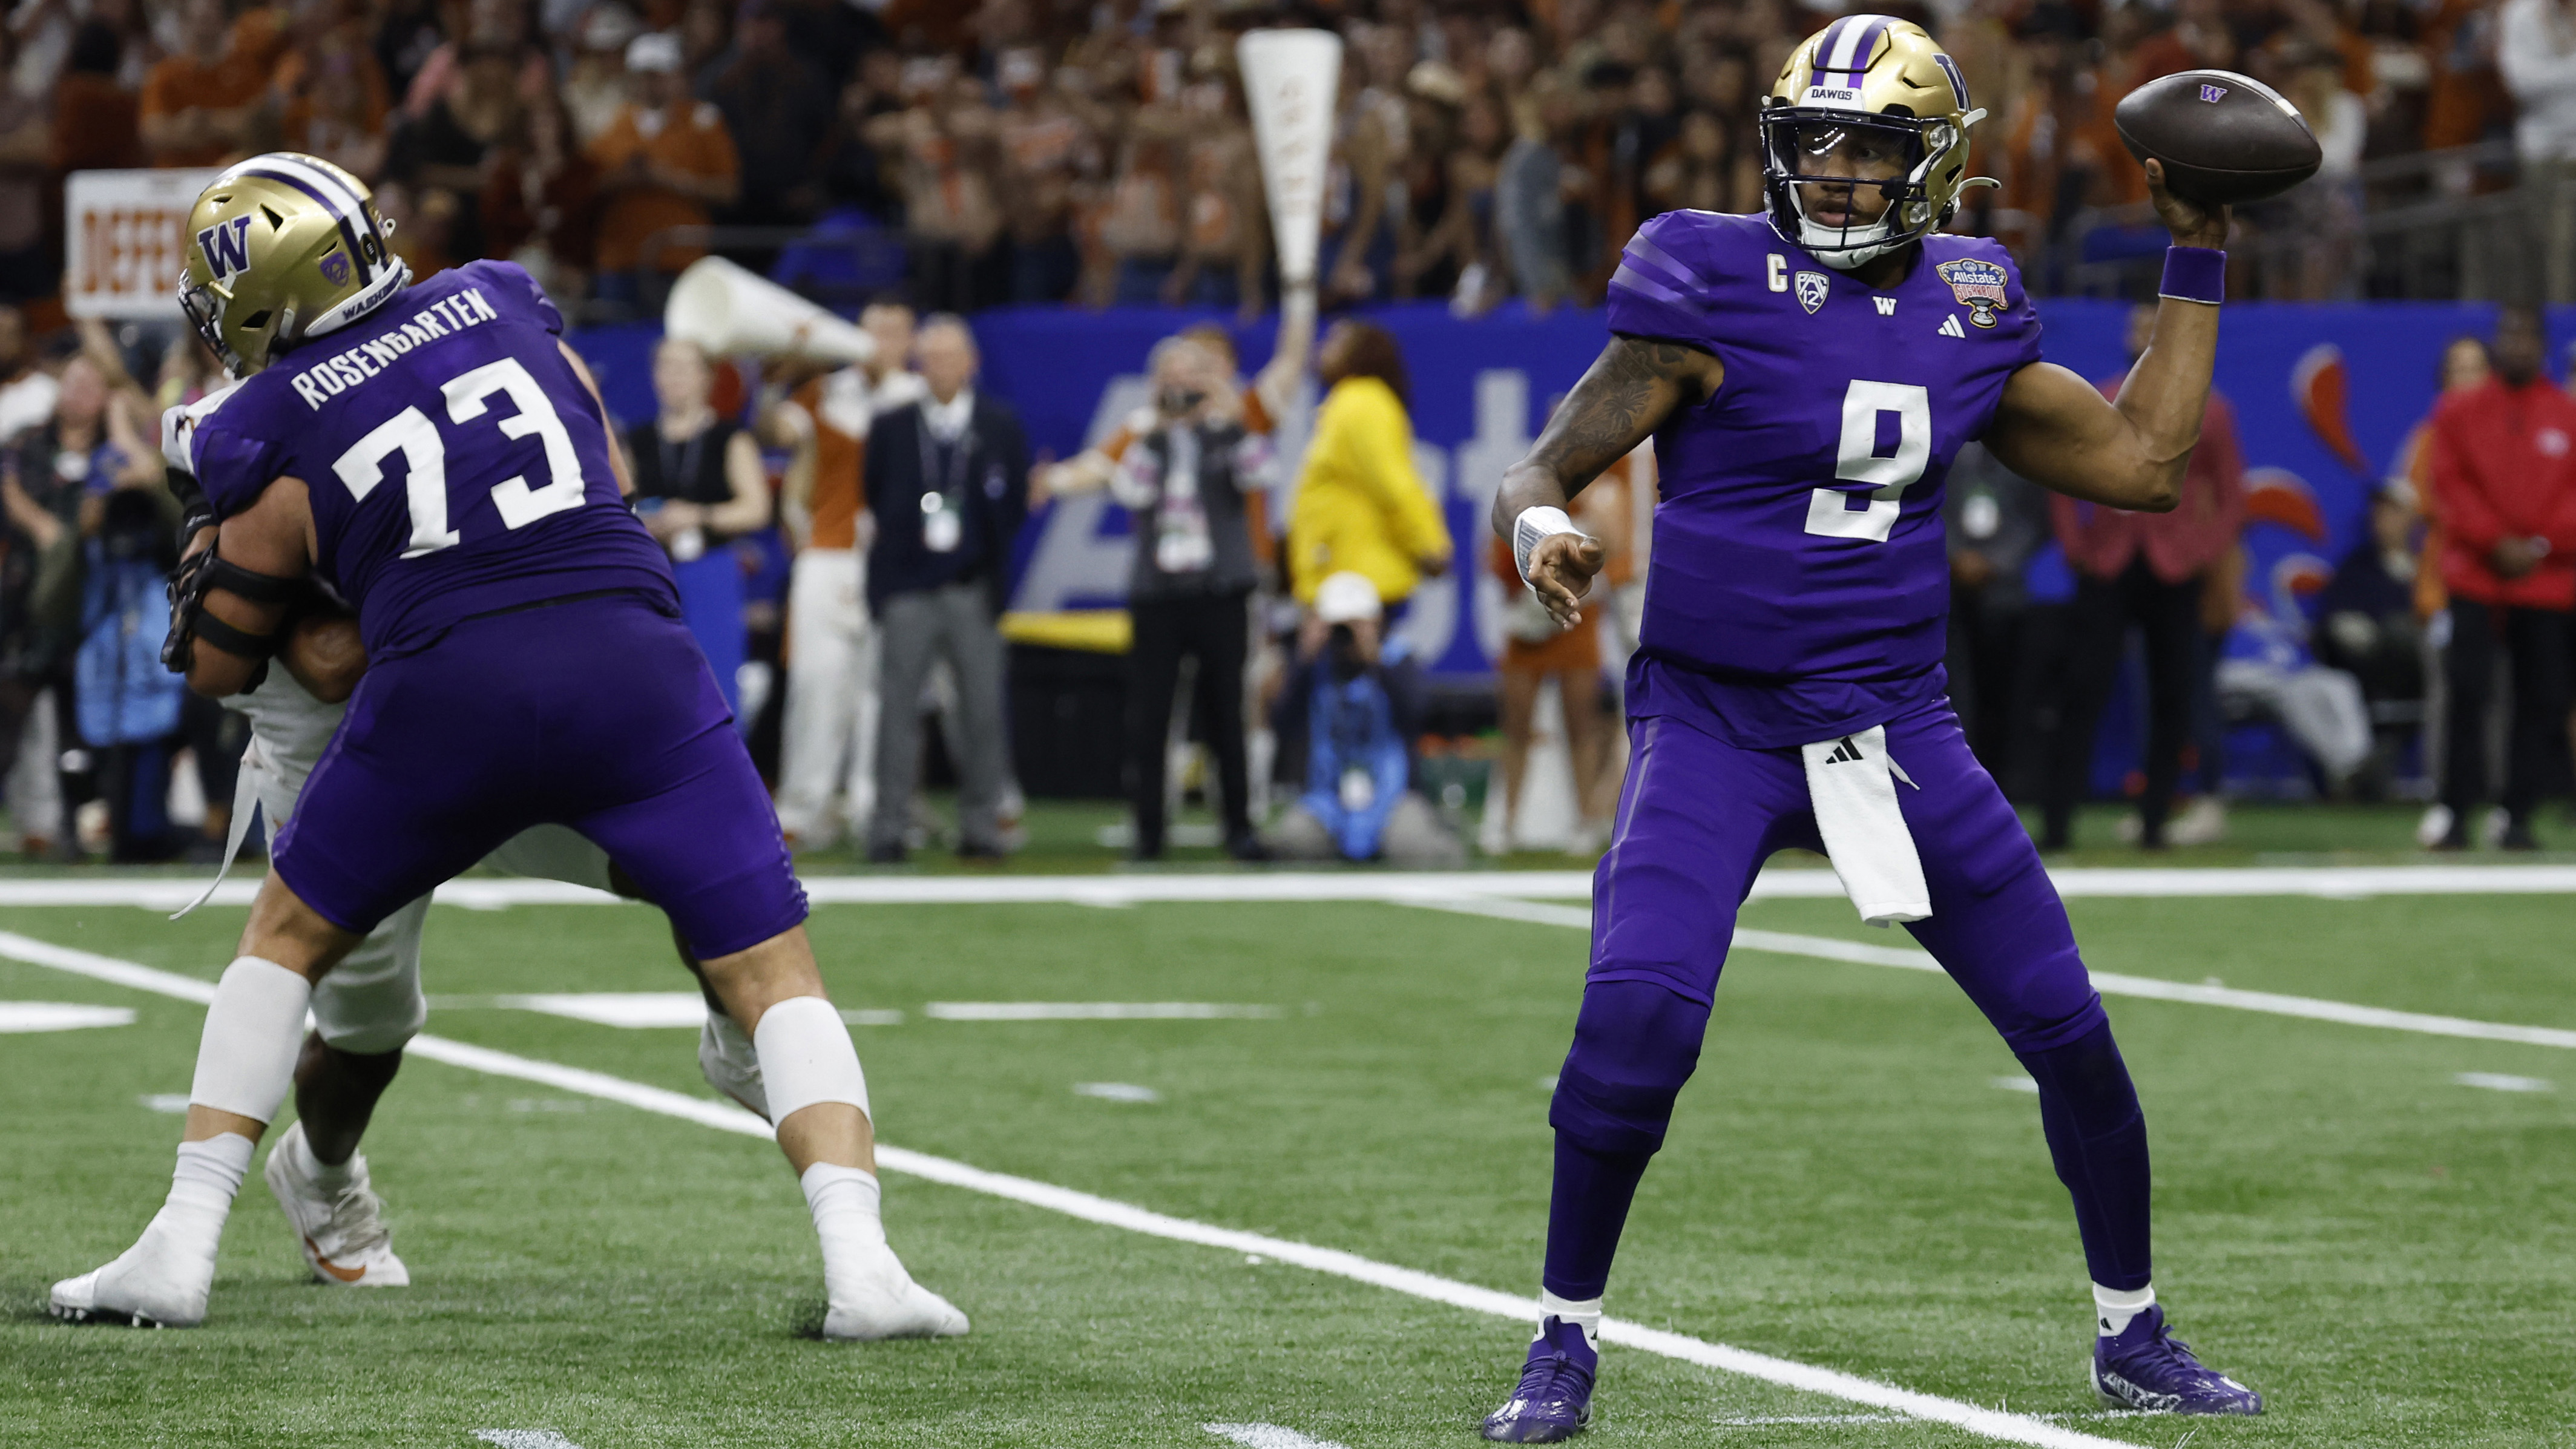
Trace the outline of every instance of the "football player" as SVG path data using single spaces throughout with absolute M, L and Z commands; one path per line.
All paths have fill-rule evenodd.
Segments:
M 726 1013 L 749 1033 L 781 1147 L 801 1180 L 824 1252 L 828 1338 L 963 1334 L 966 1317 L 912 1280 L 884 1239 L 864 1077 L 846 1028 L 826 998 L 802 922 L 807 911 L 766 796 L 709 671 L 683 626 L 665 557 L 631 512 L 604 406 L 550 302 L 519 267 L 481 261 L 414 284 L 363 184 L 316 157 L 271 152 L 225 169 L 193 205 L 180 300 L 195 328 L 242 383 L 195 419 L 186 458 L 217 520 L 217 541 L 173 578 L 170 661 L 202 696 L 231 697 L 254 685 L 280 646 L 290 605 L 318 578 L 355 610 L 367 663 L 344 718 L 289 815 L 239 947 L 210 1001 L 171 1193 L 136 1245 L 107 1266 L 54 1286 L 52 1310 L 67 1318 L 181 1326 L 202 1321 L 221 1229 L 256 1144 L 290 1087 L 314 986 L 394 913 L 533 825 L 567 825 L 607 853 L 667 916 Z
M 409 1284 L 359 1145 L 377 1102 L 398 1071 L 403 1047 L 426 1025 L 427 1001 L 420 984 L 421 945 L 430 899 L 423 896 L 389 916 L 312 988 L 310 1029 L 295 1068 L 296 1122 L 272 1145 L 262 1172 L 316 1281 L 347 1287 L 399 1287 Z M 287 819 L 344 715 L 343 704 L 364 672 L 365 654 L 354 617 L 317 588 L 296 609 L 272 666 L 251 688 L 222 702 L 247 716 L 252 737 L 242 762 L 225 868 L 239 851 L 255 803 L 275 834 Z M 508 841 L 485 863 L 513 874 L 557 880 L 634 897 L 637 891 L 600 848 L 564 826 L 541 824 Z M 182 506 L 182 556 L 214 547 L 217 535 L 210 506 L 190 473 L 195 421 L 222 404 L 219 396 L 172 410 L 163 419 L 169 481 Z M 719 1091 L 767 1118 L 752 1039 L 711 998 L 697 1051 L 703 1074 Z M 697 971 L 682 945 L 681 963 Z
M 1796 49 L 1758 116 L 1768 197 L 1764 215 L 1670 212 L 1640 228 L 1609 286 L 1609 343 L 1503 486 L 1492 514 L 1529 583 L 1560 620 L 1575 619 L 1605 555 L 1562 512 L 1573 493 L 1651 434 L 1662 480 L 1640 648 L 1627 675 L 1633 759 L 1595 890 L 1594 942 L 1574 1038 L 1554 1092 L 1555 1165 L 1539 1331 L 1515 1391 L 1482 1426 L 1488 1440 L 1555 1443 L 1588 1422 L 1603 1292 L 1631 1199 L 1697 1058 L 1740 903 L 1767 855 L 1785 846 L 1827 851 L 1866 919 L 1902 920 L 1999 1030 L 2038 1085 L 2046 1142 L 2072 1198 L 2098 1310 L 2091 1379 L 2103 1398 L 2128 1409 L 2254 1414 L 2262 1400 L 2173 1340 L 2150 1281 L 2146 1131 L 2131 1081 L 2032 840 L 1962 738 L 1941 670 L 1948 586 L 1941 518 L 1943 474 L 1965 441 L 1981 438 L 2004 465 L 2050 488 L 2109 507 L 2172 508 L 2211 384 L 2228 216 L 2175 197 L 2148 161 L 2153 202 L 2172 234 L 2154 339 L 2114 403 L 2039 355 L 2039 328 L 2009 255 L 1994 241 L 1941 234 L 1964 188 L 1973 108 L 1958 67 L 1919 26 L 1883 15 L 1846 15 Z

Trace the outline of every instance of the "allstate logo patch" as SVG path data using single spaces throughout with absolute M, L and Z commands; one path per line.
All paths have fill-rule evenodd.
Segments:
M 2199 86 L 2199 99 L 2205 103 L 2218 103 L 2228 91 L 2228 87 L 2204 83 Z
M 1814 271 L 1800 271 L 1794 275 L 1795 293 L 1801 305 L 1811 315 L 1817 312 L 1829 297 L 1830 281 L 1825 274 Z
M 334 286 L 344 285 L 349 281 L 352 269 L 348 256 L 336 250 L 320 258 L 319 269 L 326 280 Z
M 1969 321 L 1977 327 L 1990 329 L 1997 325 L 1997 310 L 2008 304 L 2008 275 L 2001 265 L 1981 259 L 1963 258 L 1939 264 L 1935 271 L 1951 289 L 1957 301 L 1970 309 Z

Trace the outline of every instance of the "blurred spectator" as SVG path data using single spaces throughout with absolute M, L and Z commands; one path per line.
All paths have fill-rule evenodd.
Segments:
M 1419 668 L 1402 641 L 1384 641 L 1378 585 L 1364 575 L 1345 571 L 1321 580 L 1297 640 L 1295 661 L 1276 709 L 1279 734 L 1307 742 L 1302 793 L 1262 838 L 1268 853 L 1285 860 L 1381 860 L 1401 866 L 1453 867 L 1464 863 L 1465 849 L 1422 795 L 1411 787 L 1411 742 L 1420 727 L 1423 691 Z
M 2515 132 L 2518 152 L 2528 164 L 2576 161 L 2576 5 L 2569 0 L 2505 0 L 2498 13 L 2498 35 L 2495 54 L 2502 81 L 2520 108 Z
M 834 94 L 808 61 L 788 50 L 780 0 L 745 0 L 737 16 L 734 47 L 702 93 L 720 109 L 739 157 L 740 189 L 727 220 L 743 225 L 790 226 L 810 220 L 820 209 L 819 165 L 822 143 L 834 116 Z
M 382 0 L 382 11 L 371 41 L 373 52 L 392 96 L 407 96 L 423 68 L 446 41 L 438 0 Z
M 145 164 L 145 153 L 140 139 L 137 95 L 119 77 L 125 60 L 120 35 L 111 27 L 95 18 L 79 27 L 71 38 L 65 72 L 56 83 L 53 96 L 52 165 L 62 176 L 76 170 L 136 167 Z M 58 206 L 59 197 L 48 197 L 48 204 Z
M 1574 793 L 1575 828 L 1567 846 L 1569 855 L 1596 855 L 1615 809 L 1619 781 L 1611 770 L 1611 725 L 1603 710 L 1603 634 L 1617 594 L 1633 577 L 1631 500 L 1638 453 L 1617 460 L 1571 502 L 1568 512 L 1580 528 L 1602 542 L 1606 561 L 1575 624 L 1561 629 L 1522 579 L 1509 541 L 1497 537 L 1487 540 L 1488 566 L 1503 584 L 1510 602 L 1504 624 L 1504 648 L 1496 662 L 1498 714 L 1503 741 L 1499 779 L 1499 827 L 1488 827 L 1487 845 L 1505 850 L 1517 847 L 1540 689 L 1552 681 L 1556 685 Z
M 560 297 L 584 292 L 595 261 L 593 244 L 598 203 L 598 171 L 576 142 L 572 120 L 556 96 L 539 95 L 521 110 L 518 124 L 493 154 L 480 204 L 487 254 L 518 260 L 550 293 Z
M 1239 112 L 1239 102 L 1225 81 L 1212 77 L 1192 84 L 1183 93 L 1181 113 L 1189 134 L 1184 146 L 1180 203 L 1183 222 L 1179 260 L 1158 299 L 1173 304 L 1238 307 L 1247 318 L 1258 313 L 1265 303 L 1262 280 L 1268 253 L 1267 221 L 1259 169 L 1249 128 Z
M 2383 484 L 2371 497 L 2366 535 L 2345 556 L 2317 600 L 2316 652 L 2321 662 L 2354 675 L 2369 706 L 2421 705 L 2425 695 L 2424 632 L 2416 604 L 2423 527 L 2413 487 L 2399 477 Z
M 2014 703 L 2028 693 L 2019 671 L 2028 668 L 2032 641 L 2024 637 L 2028 605 L 2026 573 L 2032 557 L 2051 537 L 2050 494 L 1999 463 L 1980 442 L 1963 447 L 1947 475 L 1944 516 L 1951 580 L 1947 657 L 1950 694 L 1973 752 L 1994 779 L 2010 782 L 2033 762 L 2014 758 L 2014 746 L 2023 736 Z
M 1028 447 L 1016 416 L 1007 406 L 972 387 L 980 363 L 971 331 L 955 316 L 936 316 L 922 326 L 914 350 L 928 396 L 875 418 L 868 431 L 863 489 L 876 521 L 865 580 L 870 608 L 882 627 L 875 811 L 869 833 L 869 860 L 888 863 L 904 858 L 921 751 L 920 702 L 934 662 L 944 660 L 954 673 L 959 724 L 959 855 L 995 859 L 1005 850 L 1000 817 L 1006 767 L 1001 697 L 1002 650 L 996 622 L 999 581 L 1027 509 Z
M 996 191 L 998 120 L 973 77 L 955 76 L 947 65 L 915 62 L 906 66 L 905 87 L 913 102 L 900 112 L 878 116 L 867 125 L 870 142 L 891 162 L 903 200 L 914 297 L 929 308 L 968 311 L 1007 296 L 1007 262 L 997 245 L 1003 233 L 1003 209 Z M 1151 290 L 1138 301 L 1157 300 Z
M 1495 236 L 1497 180 L 1510 137 L 1499 107 L 1489 95 L 1469 96 L 1460 111 L 1457 143 L 1437 162 L 1443 169 L 1443 206 L 1433 225 L 1418 238 L 1398 267 L 1417 287 L 1444 277 L 1456 312 L 1470 316 L 1484 312 L 1509 293 L 1509 281 Z
M 2351 672 L 2319 664 L 2309 652 L 2296 619 L 2282 619 L 2260 603 L 2245 598 L 2216 670 L 2215 684 L 2221 701 L 2236 715 L 2258 714 L 2278 721 L 2321 771 L 2329 792 L 2339 792 L 2351 786 L 2370 758 L 2373 738 L 2362 687 Z
M 1328 391 L 1317 411 L 1293 505 L 1289 530 L 1287 570 L 1294 596 L 1310 605 L 1326 576 L 1351 571 L 1370 579 L 1391 612 L 1408 600 L 1423 576 L 1446 572 L 1454 548 L 1445 523 L 1413 466 L 1408 383 L 1402 352 L 1391 335 L 1373 323 L 1345 319 L 1332 325 L 1317 353 L 1318 371 Z
M 998 78 L 1008 103 L 998 123 L 1006 192 L 1012 199 L 1007 221 L 1012 263 L 1010 300 L 1016 303 L 1061 302 L 1073 292 L 1082 264 L 1071 234 L 1079 192 L 1103 167 L 1097 134 L 1059 87 L 1051 84 L 1038 51 L 1018 48 L 1003 55 Z M 1239 226 L 1266 227 L 1254 164 L 1248 156 L 1237 156 L 1234 184 L 1240 188 L 1249 177 L 1253 209 L 1246 213 L 1237 194 L 1229 221 Z M 852 176 L 837 184 L 864 191 L 875 183 Z
M 1514 101 L 1512 112 L 1514 136 L 1499 164 L 1495 184 L 1496 233 L 1499 247 L 1509 261 L 1512 281 L 1533 312 L 1544 313 L 1563 297 L 1570 284 L 1570 263 L 1567 245 L 1563 166 L 1552 141 L 1567 111 L 1567 102 L 1550 77 Z
M 578 144 L 586 147 L 613 124 L 629 99 L 624 59 L 627 46 L 640 34 L 641 26 L 630 10 L 612 3 L 596 5 L 587 12 L 577 31 L 577 45 L 558 94 L 573 124 Z
M 47 110 L 40 100 L 10 86 L 0 86 L 0 299 L 15 301 L 39 298 L 55 291 L 59 281 L 47 244 L 46 217 L 55 200 L 52 194 L 54 150 Z M 0 27 L 0 59 L 14 59 L 18 46 L 13 34 Z
M 596 241 L 597 295 L 657 312 L 671 277 L 706 251 L 695 242 L 658 240 L 668 229 L 708 225 L 711 208 L 731 206 L 739 195 L 739 159 L 721 114 L 713 104 L 691 100 L 682 87 L 680 42 L 669 32 L 637 36 L 625 53 L 631 101 L 589 148 L 604 199 Z
M 153 165 L 174 167 L 214 165 L 246 144 L 268 80 L 271 56 L 258 42 L 258 31 L 249 25 L 229 27 L 223 0 L 180 0 L 179 41 L 174 53 L 154 66 L 144 84 L 140 102 L 140 131 Z
M 517 53 L 502 44 L 486 42 L 469 45 L 459 53 L 457 80 L 418 115 L 407 119 L 390 139 L 384 173 L 387 179 L 403 184 L 410 198 L 415 225 L 427 229 L 436 245 L 452 259 L 467 260 L 487 254 L 481 204 L 494 148 L 518 127 L 521 111 L 516 86 Z
M 2511 306 L 2500 315 L 2492 351 L 2494 376 L 2476 389 L 2446 395 L 2436 409 L 2429 443 L 2434 507 L 2445 540 L 2440 569 L 2450 597 L 2443 803 L 2451 812 L 2439 848 L 2465 848 L 2471 813 L 2487 796 L 2486 724 L 2499 645 L 2509 658 L 2512 708 L 2502 804 L 2508 818 L 2502 841 L 2510 849 L 2535 849 L 2534 812 L 2553 762 L 2568 743 L 2570 615 L 2576 608 L 2576 403 L 2541 372 L 2545 335 L 2537 309 Z
M 2044 849 L 2061 850 L 2070 844 L 2074 805 L 2087 787 L 2097 723 L 2118 679 L 2132 625 L 2142 632 L 2146 649 L 2148 730 L 2139 813 L 2141 843 L 2151 850 L 2166 846 L 2169 815 L 2190 734 L 2194 695 L 2213 662 L 2202 638 L 2204 609 L 2216 578 L 2222 598 L 2231 593 L 2220 570 L 2232 559 L 2243 524 L 2242 459 L 2229 402 L 2213 390 L 2175 510 L 2165 514 L 2133 513 L 2058 496 L 2051 499 L 2054 531 L 2077 575 L 2078 630 L 2062 725 L 2055 742 L 2044 802 Z M 2132 310 L 2128 349 L 2133 360 L 2145 350 L 2156 308 L 2141 306 Z M 2214 796 L 2192 825 L 2190 844 L 2211 834 Z M 2099 382 L 2105 396 L 2116 396 L 2124 373 Z
M 37 365 L 37 357 L 30 344 L 24 312 L 15 305 L 0 304 L 0 444 L 11 442 L 29 429 L 43 424 L 54 417 L 59 385 L 55 376 Z
M 1150 366 L 1153 416 L 1119 460 L 1109 486 L 1135 521 L 1127 603 L 1134 630 L 1129 653 L 1127 762 L 1138 860 L 1160 859 L 1165 843 L 1166 771 L 1176 692 L 1184 658 L 1196 660 L 1195 691 L 1209 714 L 1211 751 L 1216 759 L 1225 846 L 1238 859 L 1258 859 L 1263 852 L 1252 830 L 1244 712 L 1244 676 L 1249 638 L 1248 603 L 1256 582 L 1250 514 L 1263 506 L 1265 445 L 1246 430 L 1231 369 L 1199 342 L 1178 336 L 1159 343 Z
M 708 359 L 695 343 L 667 338 L 654 349 L 653 382 L 659 410 L 655 420 L 631 430 L 626 440 L 639 514 L 671 558 L 684 616 L 706 657 L 729 709 L 737 706 L 737 675 L 746 657 L 744 570 L 727 542 L 770 524 L 771 498 L 756 440 L 736 423 L 718 415 L 712 405 L 714 375 Z
M 298 42 L 281 63 L 275 85 L 282 98 L 279 131 L 284 146 L 329 160 L 360 177 L 374 177 L 384 172 L 390 93 L 381 69 L 355 22 L 325 23 L 317 13 L 313 30 L 298 33 Z
M 772 441 L 795 446 L 783 503 L 796 548 L 789 586 L 786 698 L 777 806 L 783 830 L 795 848 L 825 847 L 839 838 L 844 825 L 863 831 L 873 811 L 876 738 L 880 714 L 877 681 L 880 641 L 867 605 L 866 562 L 876 525 L 862 486 L 864 448 L 874 416 L 917 402 L 927 394 L 921 376 L 907 369 L 914 336 L 914 313 L 901 303 L 879 302 L 866 308 L 859 321 L 877 344 L 874 358 L 776 392 L 762 422 Z

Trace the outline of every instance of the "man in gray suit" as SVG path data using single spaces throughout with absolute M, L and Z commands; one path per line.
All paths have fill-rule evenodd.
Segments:
M 921 749 L 919 699 L 935 661 L 947 660 L 957 685 L 961 858 L 998 858 L 1005 849 L 998 817 L 1006 766 L 1002 699 L 1003 649 L 995 623 L 1012 543 L 1027 514 L 1028 447 L 1015 413 L 973 387 L 979 360 L 973 336 L 963 319 L 944 314 L 927 320 L 917 335 L 915 358 L 929 396 L 877 417 L 870 425 L 863 472 L 866 505 L 877 521 L 867 573 L 869 603 L 882 632 L 876 800 L 868 838 L 868 858 L 880 864 L 903 860 Z

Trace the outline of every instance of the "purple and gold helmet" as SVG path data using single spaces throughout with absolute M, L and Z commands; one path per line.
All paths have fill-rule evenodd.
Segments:
M 1967 184 L 1968 129 L 1987 113 L 1973 108 L 1959 67 L 1919 25 L 1887 16 L 1862 14 L 1839 18 L 1795 49 L 1760 109 L 1766 200 L 1775 226 L 1830 266 L 1847 270 L 1913 242 L 1948 223 Z M 1847 178 L 1822 169 L 1837 154 L 1860 156 L 1895 170 L 1887 180 L 1854 180 L 1853 187 L 1877 187 L 1889 200 L 1883 215 L 1865 224 L 1823 224 L 1808 218 L 1798 183 Z

